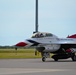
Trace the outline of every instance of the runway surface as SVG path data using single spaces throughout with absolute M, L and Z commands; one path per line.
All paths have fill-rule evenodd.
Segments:
M 0 59 L 0 75 L 76 75 L 76 62 L 72 62 L 72 60 L 71 59 L 65 60 L 60 60 L 57 62 L 56 62 L 52 59 L 47 59 L 46 62 L 42 62 L 41 59 Z

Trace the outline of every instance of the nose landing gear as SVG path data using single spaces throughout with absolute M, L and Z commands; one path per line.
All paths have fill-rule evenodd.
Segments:
M 50 57 L 50 53 L 46 52 L 43 52 L 41 53 L 42 57 L 42 61 L 45 62 L 46 60 L 46 58 Z
M 44 62 L 46 61 L 46 57 L 44 55 L 42 58 L 43 63 Z

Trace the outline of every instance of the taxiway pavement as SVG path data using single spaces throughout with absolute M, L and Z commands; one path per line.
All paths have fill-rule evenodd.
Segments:
M 60 60 L 57 62 L 56 62 L 52 59 L 47 59 L 46 62 L 42 62 L 41 59 L 0 59 L 0 75 L 76 75 L 76 62 L 72 62 L 72 60 L 71 59 L 65 60 Z

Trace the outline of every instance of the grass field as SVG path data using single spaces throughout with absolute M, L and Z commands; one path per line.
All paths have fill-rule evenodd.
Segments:
M 28 58 L 26 59 L 31 58 L 40 58 L 41 56 L 40 52 L 37 56 L 35 56 L 34 51 L 34 49 L 18 49 L 17 51 L 14 49 L 0 49 L 0 59 L 23 59 Z

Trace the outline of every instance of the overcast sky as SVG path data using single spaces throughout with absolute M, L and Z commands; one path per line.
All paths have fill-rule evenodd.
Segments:
M 35 0 L 0 0 L 0 45 L 4 46 L 5 45 L 13 45 L 19 42 L 19 41 L 23 41 L 28 38 L 31 37 L 32 34 L 35 29 Z M 39 31 L 44 32 L 49 32 L 54 34 L 58 36 L 59 37 L 64 38 L 68 36 L 68 35 L 75 34 L 76 32 L 76 0 L 39 0 Z

